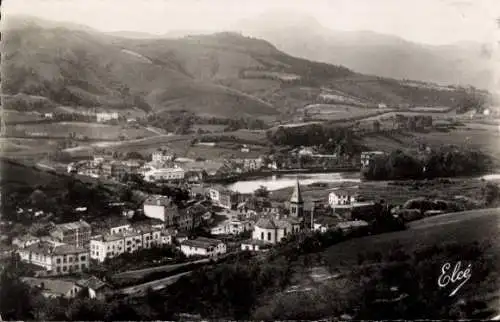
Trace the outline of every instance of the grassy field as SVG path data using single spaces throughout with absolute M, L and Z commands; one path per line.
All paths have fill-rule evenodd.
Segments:
M 402 204 L 409 199 L 421 197 L 425 197 L 441 199 L 453 199 L 455 196 L 460 195 L 476 200 L 481 196 L 481 189 L 485 184 L 481 179 L 467 178 L 457 179 L 420 181 L 418 185 L 411 181 L 401 182 L 377 181 L 362 181 L 359 183 L 325 183 L 302 186 L 302 193 L 305 200 L 321 200 L 324 202 L 328 202 L 328 193 L 337 188 L 347 188 L 357 192 L 368 200 L 378 200 L 383 199 L 387 202 L 393 204 Z M 288 200 L 293 191 L 292 187 L 288 188 L 272 191 L 271 198 L 280 201 Z M 352 176 L 355 177 L 358 175 L 353 173 Z
M 358 256 L 378 252 L 384 255 L 396 247 L 400 247 L 408 253 L 435 245 L 441 246 L 452 243 L 456 245 L 470 245 L 474 243 L 486 243 L 492 246 L 481 256 L 480 261 L 492 259 L 495 266 L 499 267 L 499 253 L 500 237 L 498 233 L 498 225 L 500 209 L 487 209 L 482 210 L 444 215 L 413 222 L 408 230 L 404 231 L 354 239 L 343 242 L 333 246 L 324 251 L 323 254 L 330 269 L 337 270 L 344 273 L 343 277 L 337 283 L 347 282 L 354 277 L 350 275 L 358 264 Z M 490 303 L 492 309 L 499 310 L 497 305 L 499 274 L 495 270 L 488 276 L 474 276 L 474 267 L 482 263 L 472 261 L 472 278 L 459 290 L 458 299 L 482 299 Z M 437 269 L 434 276 L 428 277 L 435 279 L 437 288 L 437 280 L 441 272 Z M 435 263 L 441 265 L 448 261 L 455 263 L 452 258 L 444 258 L 442 263 Z M 460 255 L 456 253 L 457 260 L 461 260 Z M 365 263 L 362 265 L 381 265 Z
M 39 124 L 15 125 L 8 129 L 13 132 L 23 131 L 29 135 L 29 133 L 46 133 L 50 136 L 56 136 L 65 137 L 74 132 L 78 136 L 87 137 L 91 139 L 108 140 L 118 140 L 122 136 L 128 139 L 136 139 L 156 135 L 152 132 L 143 128 L 126 127 L 117 125 L 110 125 L 98 123 L 68 122 L 60 122 L 58 123 Z
M 308 112 L 308 116 L 315 118 L 319 118 L 327 120 L 339 120 L 358 119 L 361 117 L 370 117 L 374 115 L 381 113 L 391 111 L 388 109 L 372 109 L 346 105 L 336 104 L 314 104 L 304 107 Z
M 438 131 L 415 133 L 407 133 L 390 135 L 386 134 L 371 134 L 362 139 L 361 144 L 373 150 L 391 151 L 397 149 L 417 148 L 419 144 L 424 143 L 431 146 L 438 147 L 442 145 L 450 144 L 480 149 L 495 156 L 500 156 L 500 147 L 498 144 L 500 138 L 500 134 L 497 127 L 480 124 L 471 123 L 464 127 L 460 127 L 453 130 L 440 132 Z
M 13 110 L 9 110 L 5 109 L 2 112 L 4 118 L 7 123 L 10 122 L 21 122 L 32 121 L 41 120 L 42 118 L 41 116 L 35 113 L 31 113 L 21 112 Z

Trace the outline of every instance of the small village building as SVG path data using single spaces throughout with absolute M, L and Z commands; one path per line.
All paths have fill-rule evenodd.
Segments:
M 23 277 L 22 281 L 28 285 L 33 288 L 38 288 L 43 296 L 47 298 L 58 298 L 60 297 L 69 299 L 74 298 L 82 291 L 82 287 L 78 285 L 75 281 L 56 279 L 43 278 Z
M 112 294 L 113 290 L 111 286 L 107 283 L 94 276 L 89 277 L 91 278 L 82 279 L 77 281 L 76 285 L 82 288 L 82 290 L 86 291 L 89 298 L 93 299 L 104 300 L 110 295 Z
M 358 230 L 369 227 L 369 225 L 366 221 L 360 220 L 357 220 L 353 221 L 349 221 L 341 222 L 337 224 L 336 228 L 346 233 L 352 232 Z
M 29 246 L 40 242 L 40 238 L 34 236 L 30 234 L 26 234 L 21 236 L 13 238 L 12 243 L 14 245 L 18 247 L 19 248 L 24 248 Z
M 148 182 L 161 181 L 169 181 L 180 180 L 184 179 L 185 175 L 185 170 L 180 167 L 176 166 L 171 168 L 165 168 L 153 169 L 144 173 L 144 180 Z
M 102 112 L 100 113 L 96 113 L 96 118 L 97 122 L 101 123 L 106 122 L 113 120 L 117 120 L 119 117 L 118 113 L 116 112 Z
M 246 220 L 245 221 L 235 220 L 232 220 L 224 222 L 223 223 L 211 229 L 211 234 L 214 235 L 228 235 L 226 234 L 236 235 L 240 234 L 246 231 L 252 231 L 253 229 L 254 224 L 250 221 Z
M 182 242 L 180 248 L 183 253 L 187 256 L 192 256 L 196 255 L 201 256 L 215 257 L 227 253 L 226 244 L 220 240 L 216 239 L 207 238 L 201 237 L 191 240 L 186 240 Z
M 54 229 L 50 233 L 51 236 L 57 239 L 61 242 L 65 244 L 72 245 L 78 247 L 88 247 L 90 241 L 91 233 L 91 228 L 90 224 L 85 221 L 81 220 L 79 221 L 56 225 Z
M 87 249 L 66 244 L 60 245 L 56 245 L 46 242 L 40 242 L 19 250 L 18 253 L 20 255 L 21 261 L 39 266 L 44 267 L 49 275 L 61 275 L 86 271 L 89 267 L 89 252 Z
M 120 233 L 97 236 L 90 241 L 90 254 L 91 258 L 101 262 L 105 261 L 108 258 L 112 258 L 120 255 L 124 253 L 132 253 L 141 249 L 149 249 L 152 247 L 161 245 L 161 230 L 148 227 L 141 227 L 141 229 L 123 231 Z
M 270 244 L 265 242 L 265 241 L 260 240 L 251 239 L 244 241 L 241 244 L 241 250 L 245 250 L 255 252 L 264 251 L 269 249 L 270 248 Z
M 143 210 L 146 217 L 152 218 L 160 220 L 165 223 L 165 227 L 170 227 L 174 225 L 174 209 L 173 201 L 169 197 L 161 195 L 152 195 L 146 199 L 143 205 Z
M 370 151 L 368 152 L 362 152 L 361 155 L 361 166 L 364 167 L 368 167 L 370 164 L 376 157 L 385 155 L 385 152 L 379 151 Z
M 347 205 L 354 204 L 356 201 L 356 195 L 352 192 L 351 192 L 347 190 L 339 189 L 329 193 L 328 201 L 330 206 L 333 207 L 341 205 Z
M 290 234 L 296 233 L 300 231 L 301 227 L 301 222 L 298 218 L 294 217 L 290 217 L 279 219 L 272 216 L 268 216 L 259 219 L 255 225 L 252 235 L 252 239 L 257 240 L 263 241 L 270 244 L 275 244 L 280 242 L 284 238 Z
M 240 197 L 238 193 L 231 191 L 224 187 L 220 186 L 216 186 L 209 189 L 209 196 L 212 201 L 219 206 L 223 208 L 233 210 L 237 207 Z
M 153 152 L 151 157 L 153 163 L 160 163 L 160 164 L 169 162 L 174 160 L 175 158 L 175 153 L 169 149 L 167 148 L 163 148 L 165 149 L 160 149 L 154 152 Z

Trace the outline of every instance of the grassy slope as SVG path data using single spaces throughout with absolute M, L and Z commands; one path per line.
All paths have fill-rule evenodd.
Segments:
M 15 94 L 21 92 L 48 97 L 58 104 L 73 105 L 128 108 L 136 104 L 133 99 L 136 95 L 144 98 L 154 110 L 173 109 L 187 109 L 203 114 L 240 117 L 245 115 L 262 116 L 276 115 L 278 111 L 293 111 L 308 104 L 314 103 L 322 87 L 371 103 L 385 102 L 389 104 L 407 103 L 424 104 L 424 95 L 429 103 L 449 103 L 452 93 L 444 91 L 430 93 L 423 89 L 410 89 L 398 81 L 357 74 L 343 67 L 314 62 L 289 56 L 265 41 L 228 33 L 191 37 L 180 39 L 134 39 L 116 38 L 95 32 L 75 31 L 72 26 L 56 28 L 35 25 L 7 29 L 4 35 L 6 62 L 4 70 L 6 94 Z M 266 73 L 282 73 L 298 75 L 302 78 L 300 84 L 286 84 L 270 79 L 242 79 L 242 74 L 249 70 L 259 70 Z

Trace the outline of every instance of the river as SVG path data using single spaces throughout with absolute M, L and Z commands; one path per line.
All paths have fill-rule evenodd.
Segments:
M 319 182 L 331 183 L 344 182 L 360 183 L 360 173 L 358 172 L 353 173 L 345 172 L 343 173 L 310 173 L 296 174 L 276 175 L 254 179 L 246 180 L 241 180 L 227 185 L 228 189 L 241 193 L 251 193 L 258 189 L 260 186 L 264 186 L 270 191 L 277 190 L 293 186 L 298 178 L 301 185 L 308 185 Z
M 349 183 L 357 183 L 361 182 L 361 174 L 358 172 L 340 172 L 338 173 L 309 173 L 297 174 L 275 175 L 253 179 L 245 180 L 241 180 L 227 185 L 228 189 L 241 193 L 251 193 L 258 189 L 260 186 L 264 186 L 270 191 L 291 187 L 293 186 L 298 178 L 301 185 L 308 185 L 319 182 L 332 183 L 340 183 L 344 182 Z M 491 174 L 475 177 L 472 179 L 483 179 L 487 181 L 500 181 L 500 173 Z

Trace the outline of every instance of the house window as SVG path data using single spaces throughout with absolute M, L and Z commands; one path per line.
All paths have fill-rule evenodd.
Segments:
M 271 232 L 268 232 L 268 241 L 271 241 Z
M 264 240 L 264 232 L 261 232 L 261 240 Z
M 73 262 L 73 258 L 71 257 L 70 256 L 68 260 L 70 263 Z
M 284 236 L 288 235 L 287 234 L 287 230 L 288 229 L 284 228 Z
M 57 264 L 60 264 L 61 263 L 61 259 L 59 258 L 57 258 L 56 261 Z
M 86 256 L 84 255 L 83 254 L 80 258 L 81 261 L 85 261 L 86 260 Z

